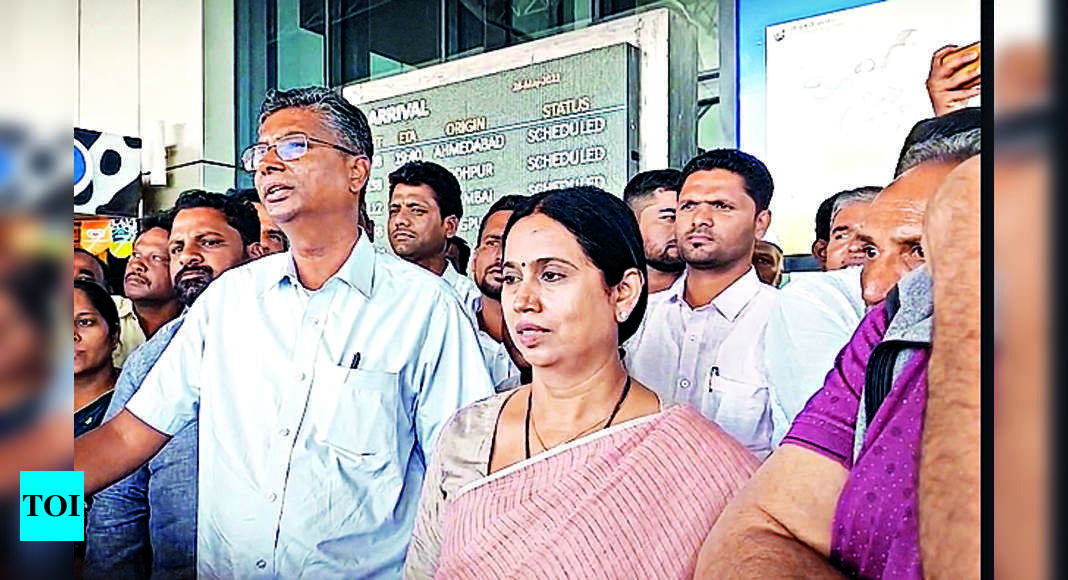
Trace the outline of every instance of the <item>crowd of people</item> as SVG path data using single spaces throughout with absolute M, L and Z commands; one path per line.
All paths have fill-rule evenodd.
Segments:
M 269 91 L 259 115 L 259 138 L 241 157 L 256 189 L 225 192 L 186 191 L 168 211 L 144 218 L 118 296 L 108 286 L 107 265 L 83 250 L 74 259 L 75 461 L 93 501 L 86 517 L 85 578 L 215 577 L 707 577 L 711 578 L 806 577 L 921 578 L 944 527 L 961 524 L 923 506 L 948 492 L 943 466 L 925 458 L 959 451 L 960 439 L 931 437 L 960 407 L 924 405 L 968 378 L 978 322 L 959 314 L 978 294 L 978 259 L 958 225 L 978 213 L 979 115 L 955 96 L 907 137 L 891 184 L 848 187 L 819 205 L 811 254 L 823 271 L 785 275 L 783 251 L 764 238 L 772 219 L 773 176 L 761 160 L 736 148 L 703 151 L 681 168 L 638 173 L 618 196 L 589 186 L 498 198 L 484 214 L 472 249 L 456 236 L 464 210 L 460 182 L 445 166 L 413 161 L 388 175 L 388 251 L 374 246 L 363 195 L 370 175 L 374 141 L 364 113 L 329 89 Z

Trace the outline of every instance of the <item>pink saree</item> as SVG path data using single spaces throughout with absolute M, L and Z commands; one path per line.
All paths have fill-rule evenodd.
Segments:
M 675 406 L 655 415 L 631 421 L 541 454 L 468 485 L 449 501 L 443 514 L 442 543 L 436 578 L 691 578 L 700 546 L 728 501 L 757 468 L 759 460 L 723 431 L 689 406 Z

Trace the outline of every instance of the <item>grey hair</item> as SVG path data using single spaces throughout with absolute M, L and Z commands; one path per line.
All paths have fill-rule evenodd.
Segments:
M 938 136 L 915 144 L 902 155 L 895 172 L 895 179 L 907 171 L 919 165 L 930 162 L 959 163 L 981 153 L 981 128 L 974 128 L 969 130 L 956 133 L 946 136 Z
M 335 91 L 322 87 L 307 87 L 287 90 L 270 89 L 267 93 L 261 106 L 258 121 L 261 126 L 272 113 L 289 108 L 304 108 L 318 112 L 326 125 L 336 133 L 343 145 L 370 158 L 373 154 L 373 141 L 371 131 L 366 116 L 360 109 L 343 98 Z
M 870 203 L 881 192 L 883 188 L 874 186 L 866 186 L 850 190 L 844 191 L 837 195 L 833 204 L 830 220 L 832 224 L 839 213 L 847 206 L 856 203 Z

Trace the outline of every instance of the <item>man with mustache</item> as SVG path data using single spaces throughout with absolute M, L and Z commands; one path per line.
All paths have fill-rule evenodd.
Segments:
M 456 292 L 474 320 L 478 309 L 479 291 L 470 279 L 460 274 L 446 258 L 448 240 L 456 235 L 463 212 L 461 190 L 458 180 L 447 168 L 432 162 L 412 161 L 401 166 L 389 175 L 389 199 L 388 234 L 391 247 L 398 256 L 427 270 L 445 280 Z
M 690 403 L 760 457 L 770 452 L 771 422 L 763 354 L 763 331 L 778 290 L 760 282 L 753 265 L 754 243 L 765 235 L 771 219 L 769 209 L 774 183 L 765 165 L 755 157 L 735 149 L 717 149 L 694 157 L 681 172 L 676 214 L 676 235 L 679 252 L 686 265 L 685 272 L 670 288 L 651 301 L 641 329 L 625 344 L 628 367 L 635 379 L 657 390 L 663 400 Z
M 135 239 L 123 280 L 125 299 L 116 299 L 120 320 L 120 333 L 119 344 L 113 356 L 116 365 L 121 367 L 126 359 L 161 327 L 176 317 L 181 310 L 181 305 L 174 294 L 169 269 L 169 256 L 166 249 L 169 232 L 169 221 L 165 216 L 158 214 L 142 218 L 140 235 Z
M 835 196 L 829 223 L 829 239 L 827 243 L 825 270 L 831 271 L 864 264 L 864 255 L 855 249 L 852 243 L 858 226 L 863 220 L 872 201 L 883 188 L 872 186 L 867 186 L 841 192 Z
M 266 210 L 288 236 L 291 250 L 251 262 L 220 277 L 191 306 L 179 330 L 123 411 L 75 442 L 75 469 L 84 472 L 86 494 L 92 494 L 150 460 L 173 434 L 198 418 L 197 575 L 206 578 L 328 578 L 399 577 L 410 538 L 423 478 L 442 424 L 460 408 L 493 393 L 473 325 L 455 294 L 443 281 L 388 253 L 375 250 L 360 226 L 359 205 L 371 171 L 374 142 L 366 115 L 337 92 L 322 86 L 268 91 L 260 110 L 257 142 L 242 152 L 242 167 L 251 173 Z
M 389 175 L 389 215 L 387 224 L 390 244 L 396 254 L 438 276 L 456 292 L 474 324 L 478 324 L 478 314 L 482 307 L 482 296 L 477 285 L 459 271 L 447 257 L 448 249 L 454 240 L 463 211 L 460 184 L 453 174 L 443 166 L 430 162 L 413 161 L 403 165 Z M 516 386 L 519 372 L 498 340 L 479 330 L 479 342 L 490 378 L 497 392 Z
M 178 431 L 153 459 L 126 478 L 97 494 L 92 508 L 87 515 L 85 576 L 91 578 L 195 577 L 195 565 L 197 474 L 197 423 L 196 419 Z M 239 198 L 196 190 L 181 193 L 169 215 L 171 223 L 168 247 L 173 285 L 178 299 L 187 309 L 212 281 L 227 270 L 264 254 L 260 241 L 260 221 L 251 204 Z M 106 418 L 115 416 L 137 390 L 184 320 L 184 313 L 163 327 L 130 357 L 118 380 Z
M 624 188 L 624 200 L 635 214 L 643 240 L 649 277 L 648 288 L 650 295 L 666 290 L 679 278 L 685 268 L 685 263 L 680 259 L 675 237 L 676 203 L 681 173 L 675 169 L 645 171 L 634 176 Z
M 473 253 L 472 272 L 475 283 L 481 294 L 478 306 L 477 320 L 487 362 L 492 375 L 500 376 L 503 372 L 511 381 L 494 383 L 498 391 L 520 384 L 520 371 L 529 372 L 530 366 L 515 347 L 505 327 L 501 302 L 502 276 L 502 259 L 501 244 L 505 227 L 515 208 L 527 198 L 520 195 L 505 195 L 493 203 L 484 215 L 480 225 L 478 241 Z M 502 370 L 493 371 L 495 367 Z

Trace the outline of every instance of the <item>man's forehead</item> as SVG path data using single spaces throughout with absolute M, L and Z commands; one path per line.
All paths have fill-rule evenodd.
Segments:
M 165 244 L 169 236 L 169 232 L 161 228 L 155 227 L 141 233 L 135 240 L 134 245 L 136 246 L 148 244 L 148 245 L 157 244 Z
M 319 138 L 328 139 L 333 138 L 332 132 L 323 120 L 322 115 L 318 112 L 312 109 L 301 107 L 290 107 L 273 112 L 263 120 L 259 127 L 258 134 L 261 141 L 276 139 L 291 133 L 300 132 Z
M 719 197 L 749 197 L 745 190 L 745 181 L 740 175 L 721 169 L 696 171 L 686 178 L 678 194 L 679 200 L 686 198 Z
M 872 209 L 884 206 L 889 203 L 912 202 L 925 203 L 934 193 L 943 180 L 957 164 L 949 162 L 928 162 L 919 165 L 907 171 L 901 175 L 876 196 L 872 203 Z
M 206 207 L 184 208 L 175 214 L 172 227 L 172 238 L 176 231 L 184 233 L 190 230 L 203 229 L 211 229 L 215 230 L 224 229 L 233 230 L 226 219 L 225 213 L 221 209 Z
M 489 238 L 494 237 L 499 238 L 503 235 L 503 231 L 507 224 L 508 220 L 514 211 L 508 210 L 500 210 L 485 217 L 484 227 L 480 241 L 484 241 Z

